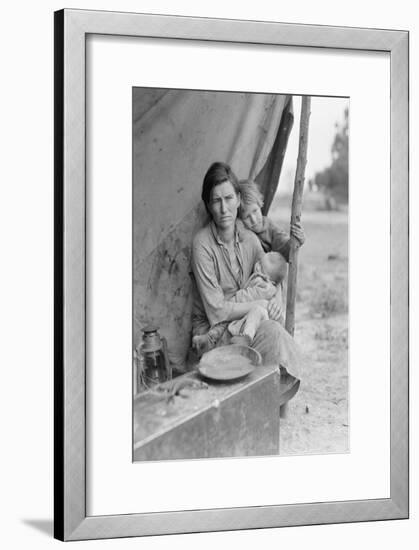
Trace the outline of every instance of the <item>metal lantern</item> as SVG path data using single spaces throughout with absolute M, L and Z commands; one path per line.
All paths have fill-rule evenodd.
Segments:
M 142 340 L 136 350 L 137 362 L 137 391 L 171 379 L 172 375 L 170 363 L 168 357 L 166 339 L 158 334 L 159 327 L 152 325 L 148 325 L 142 329 Z

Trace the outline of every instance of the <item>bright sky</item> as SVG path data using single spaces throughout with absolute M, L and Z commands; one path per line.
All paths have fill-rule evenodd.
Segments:
M 306 182 L 317 172 L 329 165 L 331 160 L 331 147 L 335 134 L 335 125 L 337 121 L 340 125 L 344 119 L 344 113 L 345 107 L 349 106 L 349 98 L 319 97 L 312 97 L 311 102 L 311 113 L 309 123 L 309 135 L 306 174 Z M 293 188 L 298 152 L 299 126 L 300 122 L 301 100 L 301 96 L 294 96 L 293 100 L 294 112 L 294 123 L 289 140 L 279 185 L 280 191 L 285 191 Z

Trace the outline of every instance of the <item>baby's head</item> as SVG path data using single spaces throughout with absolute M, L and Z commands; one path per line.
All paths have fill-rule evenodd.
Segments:
M 287 263 L 284 257 L 280 253 L 276 252 L 269 252 L 264 255 L 258 263 L 260 267 L 258 269 L 267 276 L 268 276 L 270 280 L 276 284 L 282 283 L 286 277 L 287 273 Z
M 240 195 L 241 199 L 239 211 L 239 215 L 245 226 L 249 229 L 257 233 L 261 232 L 263 229 L 263 216 L 261 210 L 263 206 L 263 196 L 255 182 L 251 180 L 243 180 L 239 182 Z

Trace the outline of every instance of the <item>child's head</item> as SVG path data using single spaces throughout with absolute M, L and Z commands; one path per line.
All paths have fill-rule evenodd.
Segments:
M 239 215 L 245 226 L 249 229 L 255 232 L 260 232 L 263 228 L 263 218 L 261 209 L 263 205 L 263 197 L 256 183 L 250 180 L 243 180 L 239 182 L 241 202 L 240 204 Z
M 269 252 L 264 255 L 259 262 L 261 271 L 268 276 L 270 280 L 277 284 L 282 283 L 286 277 L 287 273 L 287 263 L 284 257 L 280 253 L 276 252 Z

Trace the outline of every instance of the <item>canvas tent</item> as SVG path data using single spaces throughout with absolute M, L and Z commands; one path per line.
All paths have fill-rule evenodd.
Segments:
M 190 277 L 190 247 L 193 236 L 207 219 L 200 196 L 203 177 L 213 161 L 226 161 L 240 179 L 251 178 L 257 181 L 265 198 L 264 211 L 268 210 L 277 187 L 288 138 L 293 122 L 292 97 L 287 95 L 133 88 L 133 343 L 136 347 L 141 337 L 141 328 L 149 322 L 159 325 L 161 334 L 167 338 L 170 361 L 181 368 L 184 364 L 191 338 L 192 283 Z

